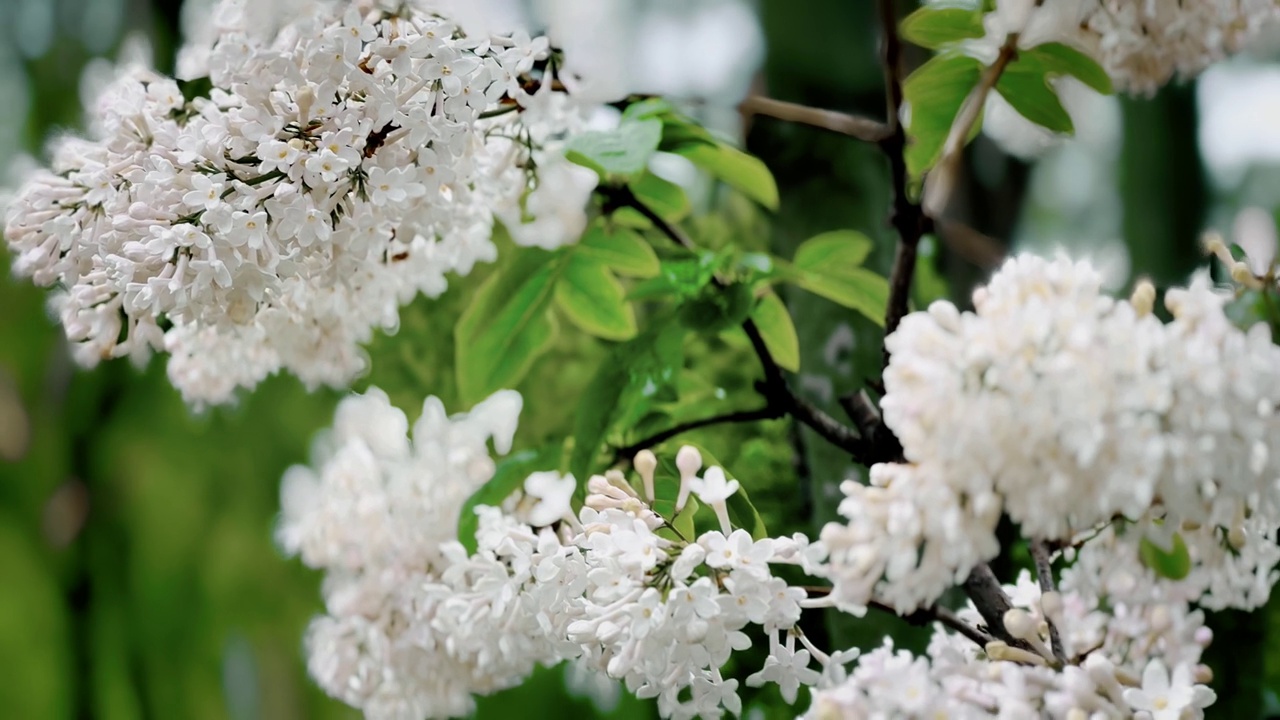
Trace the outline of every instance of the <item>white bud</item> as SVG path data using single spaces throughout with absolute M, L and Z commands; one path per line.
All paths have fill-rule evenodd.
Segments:
M 654 478 L 654 473 L 657 466 L 657 459 L 652 451 L 645 449 L 637 453 L 633 460 L 633 466 L 642 478 L 645 499 L 651 502 L 655 499 Z
M 1195 665 L 1193 674 L 1194 682 L 1201 684 L 1209 684 L 1213 682 L 1214 676 L 1212 669 L 1206 665 L 1202 664 Z
M 1025 640 L 1036 635 L 1036 621 L 1026 611 L 1019 608 L 1012 608 L 1004 614 L 1003 622 L 1007 631 L 1015 638 Z
M 696 476 L 698 471 L 702 466 L 702 459 L 698 450 L 690 446 L 682 446 L 677 455 L 676 464 L 681 476 L 679 489 L 675 507 L 676 512 L 681 511 L 686 503 L 691 490 L 691 482 Z
M 1130 298 L 1130 302 L 1138 316 L 1143 317 L 1151 314 L 1154 308 L 1156 297 L 1156 290 L 1153 284 L 1147 279 L 1142 279 L 1136 285 Z
M 1060 593 L 1053 591 L 1049 591 L 1043 593 L 1040 599 L 1041 610 L 1049 620 L 1056 624 L 1061 625 L 1063 617 L 1063 601 Z

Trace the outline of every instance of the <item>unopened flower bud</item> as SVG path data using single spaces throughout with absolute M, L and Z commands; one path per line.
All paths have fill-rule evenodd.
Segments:
M 657 459 L 652 451 L 645 449 L 637 453 L 633 460 L 633 466 L 642 478 L 644 491 L 644 498 L 651 502 L 655 499 L 654 476 L 657 465 Z
M 691 482 L 697 475 L 702 466 L 702 459 L 700 453 L 696 448 L 687 445 L 682 447 L 677 454 L 676 463 L 680 476 L 680 483 L 675 508 L 676 512 L 682 511 L 691 490 Z
M 1043 593 L 1040 599 L 1041 610 L 1048 619 L 1054 623 L 1060 625 L 1062 624 L 1063 602 L 1061 595 L 1055 591 L 1049 591 Z
M 1036 634 L 1036 623 L 1029 613 L 1019 608 L 1012 608 L 1004 614 L 1003 621 L 1005 628 L 1014 638 L 1026 640 Z
M 1153 284 L 1147 279 L 1142 279 L 1136 285 L 1130 298 L 1130 302 L 1139 317 L 1143 317 L 1151 314 L 1154 308 L 1156 297 L 1156 290 Z
M 1208 666 L 1204 664 L 1199 664 L 1194 667 L 1193 677 L 1195 683 L 1202 684 L 1209 684 L 1213 682 L 1214 676 L 1212 669 Z

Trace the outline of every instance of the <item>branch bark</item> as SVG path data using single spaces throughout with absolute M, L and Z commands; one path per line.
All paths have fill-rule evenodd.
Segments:
M 1042 593 L 1056 592 L 1056 587 L 1054 579 L 1050 552 L 1046 544 L 1038 539 L 1030 542 L 1030 550 L 1036 569 L 1037 578 Z M 1059 662 L 1066 663 L 1067 660 L 1059 631 L 1052 619 L 1046 617 L 1045 620 L 1049 628 L 1052 651 Z
M 721 424 L 751 422 L 761 420 L 776 419 L 783 416 L 784 412 L 781 408 L 770 405 L 757 409 L 731 412 L 678 424 L 642 440 L 615 450 L 615 462 L 629 460 L 642 450 L 653 447 L 667 440 L 693 430 Z
M 830 110 L 821 109 L 760 96 L 750 96 L 739 105 L 739 111 L 748 116 L 755 115 L 766 116 L 785 121 L 807 125 L 854 138 L 868 143 L 879 143 L 890 135 L 890 128 L 883 123 L 870 119 Z

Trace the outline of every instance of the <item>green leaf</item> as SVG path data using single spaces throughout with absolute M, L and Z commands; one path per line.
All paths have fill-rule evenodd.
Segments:
M 771 291 L 760 299 L 751 315 L 770 354 L 781 368 L 797 373 L 800 368 L 800 353 L 798 336 L 790 315 L 785 305 L 777 295 Z
M 822 272 L 833 269 L 854 268 L 861 265 L 874 247 L 873 241 L 864 234 L 853 230 L 837 230 L 820 234 L 811 238 L 800 245 L 796 252 L 793 262 L 797 268 Z
M 630 181 L 628 185 L 633 194 L 643 203 L 663 218 L 671 222 L 676 222 L 688 215 L 691 209 L 690 201 L 682 187 L 659 177 L 651 172 L 645 171 L 642 175 Z
M 671 520 L 671 524 L 683 539 L 690 541 L 696 540 L 697 535 L 695 517 L 701 507 L 696 497 L 691 495 L 687 500 L 684 508 Z
M 536 450 L 526 450 L 518 452 L 498 462 L 493 477 L 469 497 L 462 507 L 457 524 L 457 537 L 470 554 L 477 551 L 476 533 L 478 528 L 478 518 L 474 511 L 476 507 L 484 505 L 498 507 L 513 493 L 522 488 L 524 482 L 531 473 L 557 469 L 563 450 L 562 445 L 552 445 Z
M 674 106 L 668 101 L 662 98 L 655 97 L 642 100 L 629 104 L 622 114 L 623 123 L 630 120 L 639 120 L 654 117 L 661 117 L 675 112 Z
M 509 265 L 492 274 L 480 287 L 471 304 L 459 319 L 454 331 L 456 368 L 459 393 L 465 403 L 474 404 L 498 389 L 513 387 L 520 381 L 538 356 L 544 352 L 555 336 L 556 328 L 553 315 L 549 312 L 556 278 L 563 260 L 544 251 L 533 249 L 520 249 Z
M 983 67 L 977 59 L 957 53 L 944 53 L 936 56 L 921 66 L 903 82 L 904 97 L 909 105 L 908 145 L 906 155 L 908 170 L 913 177 L 919 177 L 939 161 L 945 140 L 964 101 L 979 81 Z
M 695 297 L 713 279 L 715 270 L 715 256 L 710 252 L 695 258 L 684 258 L 660 261 L 659 275 L 636 285 L 628 295 L 629 299 L 638 300 L 672 296 L 683 299 Z
M 1038 64 L 1025 65 L 1016 61 L 1008 67 L 997 81 L 996 89 L 1005 100 L 1027 119 L 1054 132 L 1068 134 L 1074 132 L 1073 122 L 1060 101 L 1055 90 L 1048 84 L 1048 76 Z
M 188 80 L 177 80 L 176 82 L 183 96 L 185 101 L 189 103 L 197 98 L 208 98 L 212 92 L 213 85 L 210 77 L 205 76 Z
M 860 267 L 838 273 L 822 274 L 814 272 L 803 272 L 794 283 L 804 289 L 858 312 L 883 327 L 889 292 L 888 280 L 873 272 Z
M 606 181 L 615 177 L 628 178 L 639 174 L 645 170 L 662 137 L 662 121 L 654 118 L 625 121 L 612 131 L 589 131 L 573 136 L 566 145 L 566 156 L 569 160 L 594 170 Z
M 660 273 L 660 261 L 653 249 L 634 229 L 620 226 L 611 226 L 601 223 L 595 223 L 587 232 L 577 246 L 577 252 L 580 256 L 587 257 L 602 263 L 621 275 L 639 278 L 652 278 Z
M 718 142 L 713 143 L 685 143 L 672 151 L 685 157 L 720 181 L 724 182 L 770 210 L 777 210 L 779 203 L 779 196 L 776 181 L 766 165 L 758 158 L 726 144 Z
M 706 333 L 715 333 L 741 324 L 751 313 L 754 303 L 754 298 L 751 287 L 744 283 L 735 283 L 725 287 L 715 286 L 707 286 L 695 297 L 684 303 L 680 308 L 680 320 L 689 329 Z
M 619 346 L 600 364 L 596 374 L 581 394 L 573 431 L 574 441 L 569 463 L 570 472 L 579 478 L 587 478 L 595 469 L 596 458 L 607 436 L 620 419 L 636 420 L 648 412 L 647 401 L 663 397 L 664 389 L 672 386 L 683 363 L 683 342 L 685 331 L 678 323 L 669 322 L 669 318 L 657 318 L 653 326 L 632 340 Z M 633 400 L 628 403 L 622 403 L 624 396 Z
M 925 6 L 910 14 L 900 23 L 900 36 L 916 45 L 930 49 L 938 49 L 944 45 L 969 39 L 980 38 L 985 35 L 981 11 L 964 8 Z
M 627 301 L 624 288 L 604 264 L 596 260 L 578 253 L 569 255 L 567 265 L 555 286 L 554 295 L 557 304 L 570 320 L 583 331 L 607 340 L 626 340 L 635 336 L 637 329 L 633 308 Z
M 1173 580 L 1181 580 L 1189 574 L 1191 567 L 1191 560 L 1189 552 L 1180 534 L 1175 532 L 1173 536 L 1173 545 L 1171 550 L 1167 551 L 1145 537 L 1140 541 L 1139 554 L 1143 564 L 1154 571 L 1159 576 Z
M 1092 57 L 1067 45 L 1060 43 L 1046 43 L 1020 53 L 1018 63 L 1037 62 L 1043 65 L 1049 73 L 1069 75 L 1073 76 L 1091 88 L 1103 94 L 1112 94 L 1114 90 L 1110 76 Z

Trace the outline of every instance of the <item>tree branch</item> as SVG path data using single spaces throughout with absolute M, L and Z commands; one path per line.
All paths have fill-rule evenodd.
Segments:
M 642 450 L 653 447 L 669 439 L 693 430 L 720 424 L 748 422 L 760 420 L 777 419 L 784 414 L 781 408 L 768 405 L 763 408 L 731 412 L 678 424 L 635 443 L 616 449 L 614 461 L 629 460 Z
M 890 134 L 881 144 L 889 163 L 893 190 L 893 202 L 890 220 L 899 237 L 889 281 L 890 291 L 886 312 L 885 334 L 892 334 L 906 313 L 920 238 L 930 229 L 930 223 L 918 203 L 912 201 L 908 193 L 909 177 L 905 156 L 906 138 L 900 116 L 904 99 L 901 72 L 901 41 L 898 35 L 894 0 L 878 0 L 883 36 L 882 56 L 885 73 L 887 116 Z M 888 350 L 884 354 L 884 365 L 888 365 Z
M 1030 544 L 1030 550 L 1036 569 L 1037 577 L 1042 593 L 1057 592 L 1053 574 L 1050 552 L 1044 542 L 1039 540 L 1032 540 Z M 1052 651 L 1059 662 L 1065 663 L 1067 660 L 1059 632 L 1054 622 L 1046 616 L 1045 620 L 1049 628 Z
M 821 109 L 760 96 L 750 96 L 739 105 L 739 111 L 745 115 L 758 115 L 810 126 L 851 137 L 865 142 L 878 143 L 887 138 L 891 131 L 887 125 L 868 118 L 859 117 L 835 111 Z
M 963 583 L 963 588 L 986 623 L 988 631 L 998 639 L 1019 647 L 1025 647 L 1025 643 L 1014 638 L 1009 634 L 1004 625 L 1004 614 L 1012 608 L 1012 604 L 989 566 L 984 563 L 975 567 Z
M 965 622 L 947 608 L 937 605 L 919 609 L 907 615 L 900 615 L 892 606 L 873 600 L 869 603 L 870 607 L 897 615 L 914 625 L 922 625 L 932 622 L 937 622 L 969 639 L 981 647 L 985 648 L 986 644 L 994 640 L 993 636 Z

